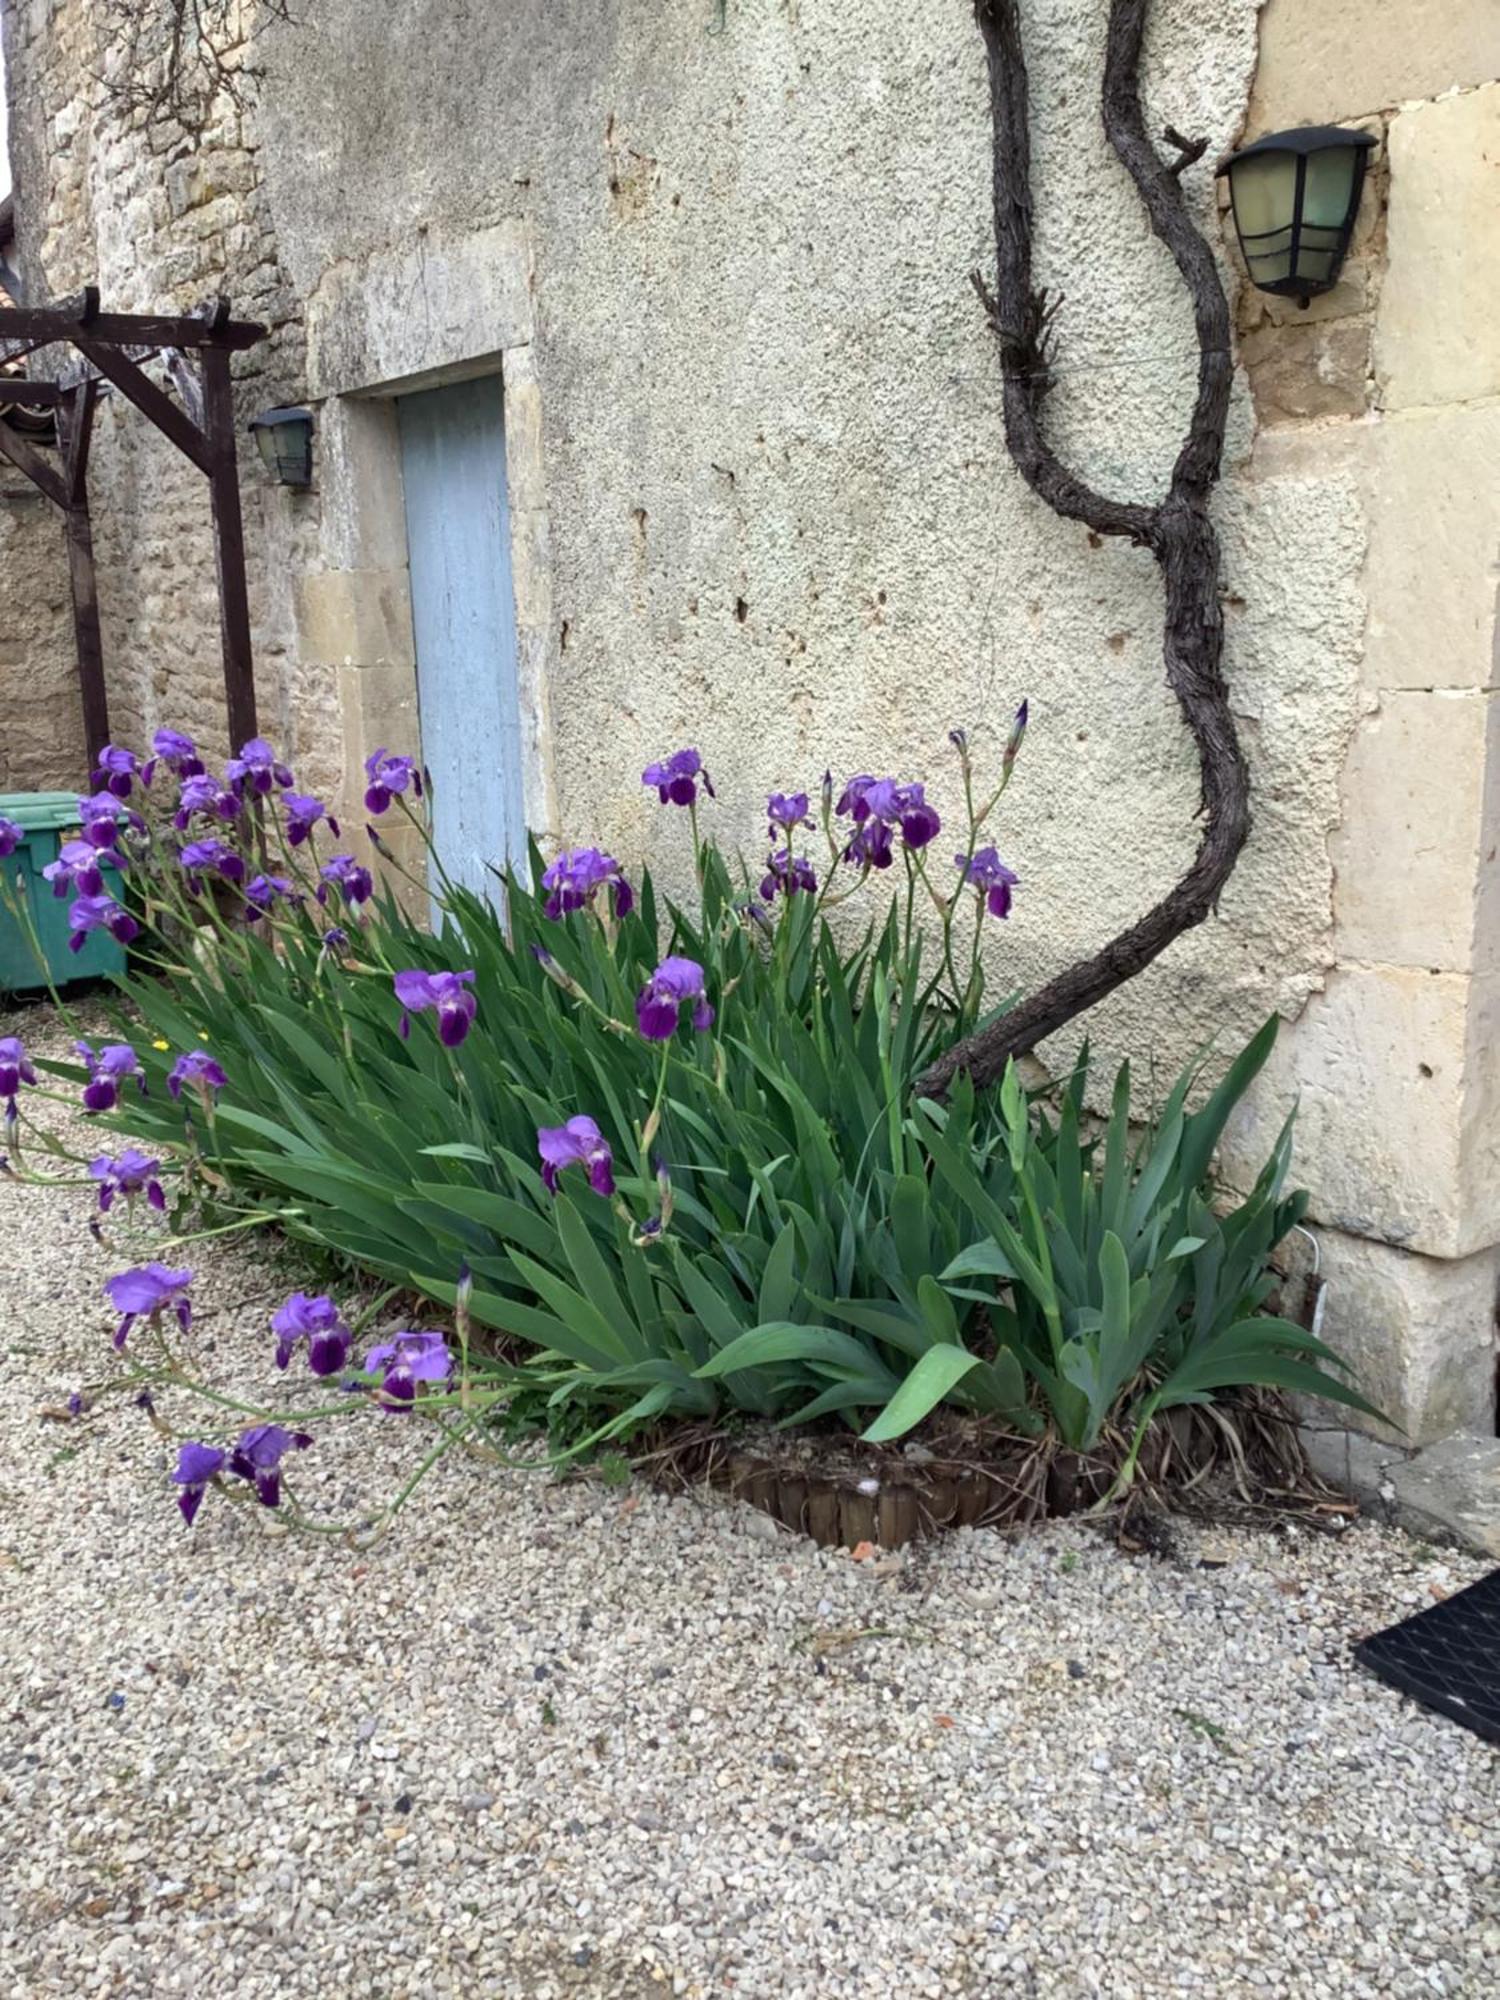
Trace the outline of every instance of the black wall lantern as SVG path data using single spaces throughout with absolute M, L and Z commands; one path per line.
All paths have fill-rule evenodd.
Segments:
M 1237 233 L 1251 281 L 1261 290 L 1298 298 L 1304 306 L 1313 295 L 1330 290 L 1337 280 L 1359 207 L 1368 153 L 1377 140 L 1363 130 L 1316 125 L 1272 134 L 1229 156 L 1217 170 L 1228 177 Z
M 312 443 L 313 419 L 311 411 L 304 407 L 282 407 L 266 410 L 252 419 L 249 427 L 264 463 L 278 484 L 306 488 L 312 480 Z

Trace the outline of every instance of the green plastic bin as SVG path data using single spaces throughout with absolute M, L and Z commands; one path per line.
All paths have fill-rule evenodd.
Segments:
M 61 844 L 80 830 L 76 793 L 49 792 L 0 795 L 0 815 L 22 826 L 25 836 L 12 855 L 0 861 L 9 893 L 24 899 L 47 963 L 46 974 L 38 964 L 33 944 L 13 911 L 0 900 L 0 994 L 45 988 L 50 981 L 57 985 L 124 972 L 125 949 L 105 931 L 90 932 L 77 954 L 68 950 L 70 897 L 55 898 L 42 870 L 57 858 Z

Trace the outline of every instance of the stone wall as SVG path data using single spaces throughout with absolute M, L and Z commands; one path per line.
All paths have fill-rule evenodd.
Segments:
M 242 365 L 242 409 L 307 398 L 318 408 L 318 488 L 298 496 L 245 476 L 263 720 L 315 785 L 355 796 L 364 751 L 414 740 L 417 704 L 392 390 L 498 365 L 505 378 L 533 823 L 548 837 L 601 841 L 683 883 L 685 845 L 638 785 L 642 765 L 684 740 L 701 743 L 722 785 L 721 823 L 753 846 L 760 794 L 838 769 L 896 768 L 954 804 L 947 730 L 987 725 L 993 755 L 1015 702 L 1029 695 L 1034 725 L 998 838 L 1025 884 L 990 969 L 1003 988 L 1039 981 L 1160 895 L 1193 850 L 1193 757 L 1160 673 L 1160 589 L 1150 560 L 1059 521 L 1026 492 L 1004 455 L 995 358 L 966 278 L 988 255 L 988 126 L 981 50 L 968 7 L 889 0 L 732 0 L 723 35 L 687 0 L 608 0 L 582 29 L 554 0 L 475 10 L 317 0 L 258 49 L 269 73 L 253 119 L 228 109 L 200 146 L 148 133 L 103 102 L 85 0 L 4 0 L 26 270 L 39 295 L 98 276 L 110 304 L 190 306 L 219 288 L 275 331 Z M 1277 1008 L 1293 1022 L 1229 1160 L 1240 1171 L 1301 1086 L 1299 1170 L 1313 1188 L 1336 1332 L 1368 1365 L 1377 1395 L 1418 1433 L 1493 1422 L 1492 1325 L 1500 1219 L 1489 1020 L 1495 1009 L 1493 686 L 1496 241 L 1492 225 L 1500 13 L 1489 0 L 1242 0 L 1156 0 L 1146 62 L 1149 122 L 1207 134 L 1214 153 L 1278 124 L 1347 116 L 1382 136 L 1347 282 L 1305 315 L 1240 298 L 1241 361 L 1221 503 L 1230 682 L 1255 781 L 1256 832 L 1218 913 L 1089 1023 L 1104 1060 L 1131 1051 L 1167 1073 L 1214 1033 L 1228 1046 Z M 1195 352 L 1182 288 L 1098 129 L 1102 5 L 1029 0 L 1042 279 L 1066 293 L 1049 424 L 1064 449 L 1104 487 L 1149 497 L 1168 472 L 1191 399 Z M 102 419 L 95 482 L 105 635 L 123 735 L 178 721 L 215 741 L 220 698 L 205 501 L 195 476 L 117 402 Z M 1221 227 L 1207 162 L 1184 180 L 1206 228 Z
M 1500 1263 L 1500 712 L 1497 708 L 1496 593 L 1500 575 L 1500 345 L 1495 338 L 1500 282 L 1500 8 L 1449 1 L 1267 0 L 1246 136 L 1304 121 L 1358 124 L 1381 138 L 1345 278 L 1307 310 L 1248 291 L 1240 300 L 1241 345 L 1259 420 L 1251 476 L 1344 478 L 1357 495 L 1366 541 L 1358 720 L 1342 771 L 1340 820 L 1330 842 L 1335 886 L 1328 976 L 1277 1053 L 1276 1074 L 1242 1131 L 1247 1164 L 1282 1111 L 1298 1100 L 1300 1162 L 1312 1168 L 1332 1338 L 1357 1360 L 1373 1394 L 1417 1439 L 1495 1427 L 1494 1315 Z
M 76 670 L 65 547 L 60 517 L 24 476 L 0 462 L 0 793 L 60 789 L 76 785 L 84 758 L 82 717 Z

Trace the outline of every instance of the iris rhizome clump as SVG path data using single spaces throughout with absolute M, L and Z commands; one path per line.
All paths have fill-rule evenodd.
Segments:
M 1103 1153 L 1085 1128 L 1086 1066 L 1065 1081 L 1059 1116 L 1031 1104 L 1015 1076 L 981 1100 L 962 1080 L 942 1105 L 914 1095 L 922 1073 L 984 1016 L 986 944 L 1001 940 L 1025 890 L 995 823 L 1028 726 L 1024 703 L 988 759 L 955 730 L 942 780 L 868 770 L 764 797 L 764 846 L 735 859 L 708 830 L 724 806 L 696 745 L 642 764 L 637 796 L 682 897 L 607 847 L 580 840 L 496 862 L 488 895 L 450 880 L 430 837 L 430 786 L 416 758 L 381 747 L 366 761 L 363 828 L 348 826 L 259 738 L 217 770 L 181 732 L 159 731 L 148 757 L 115 745 L 100 759 L 54 891 L 73 898 L 74 929 L 129 922 L 133 967 L 114 1038 L 77 1036 L 76 1061 L 43 1061 L 14 1037 L 0 1043 L 0 1103 L 12 1172 L 59 1148 L 29 1107 L 56 1093 L 88 1113 L 93 1144 L 79 1160 L 80 1221 L 120 1262 L 107 1281 L 116 1372 L 74 1397 L 85 1416 L 112 1385 L 138 1398 L 177 1456 L 170 1478 L 189 1521 L 214 1493 L 314 1526 L 301 1492 L 323 1478 L 316 1443 L 339 1420 L 433 1427 L 417 1478 L 458 1448 L 506 1457 L 505 1437 L 532 1425 L 550 1464 L 671 1418 L 851 1425 L 873 1442 L 902 1437 L 937 1410 L 1081 1453 L 1121 1439 L 1123 1480 L 1154 1413 L 1236 1381 L 1292 1382 L 1351 1400 L 1321 1342 L 1262 1315 L 1271 1249 L 1301 1210 L 1284 1191 L 1288 1138 L 1238 1209 L 1209 1202 L 1206 1177 L 1218 1129 L 1270 1047 L 1260 1036 L 1201 1112 L 1187 1112 L 1188 1073 L 1138 1140 L 1124 1073 Z M 201 1370 L 195 1246 L 207 1236 L 271 1224 L 337 1262 L 346 1289 L 304 1284 L 269 1312 L 265 1394 L 237 1379 L 229 1409 Z M 179 1421 L 197 1391 L 203 1420 Z

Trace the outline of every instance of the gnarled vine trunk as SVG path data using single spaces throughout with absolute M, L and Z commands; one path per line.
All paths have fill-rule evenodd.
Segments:
M 918 1080 L 919 1093 L 939 1096 L 961 1070 L 982 1086 L 1000 1077 L 1011 1057 L 1025 1052 L 1149 965 L 1169 944 L 1212 912 L 1250 831 L 1248 775 L 1223 681 L 1218 540 L 1208 512 L 1219 474 L 1232 373 L 1229 310 L 1212 252 L 1186 211 L 1179 175 L 1206 147 L 1169 129 L 1163 137 L 1179 156 L 1169 165 L 1146 135 L 1137 76 L 1149 0 L 1111 0 L 1102 92 L 1103 125 L 1111 145 L 1133 180 L 1154 232 L 1170 249 L 1191 299 L 1200 358 L 1193 413 L 1165 495 L 1151 504 L 1118 500 L 1097 492 L 1061 462 L 1044 437 L 1040 411 L 1048 387 L 1053 308 L 1033 283 L 1029 102 L 1018 0 L 976 0 L 975 13 L 987 54 L 993 131 L 994 288 L 974 274 L 1000 350 L 1006 440 L 1010 456 L 1030 487 L 1059 514 L 1150 550 L 1161 570 L 1165 592 L 1164 651 L 1167 679 L 1198 749 L 1204 829 L 1192 865 L 1165 897 L 1090 957 L 1069 967 L 998 1020 L 956 1044 Z

